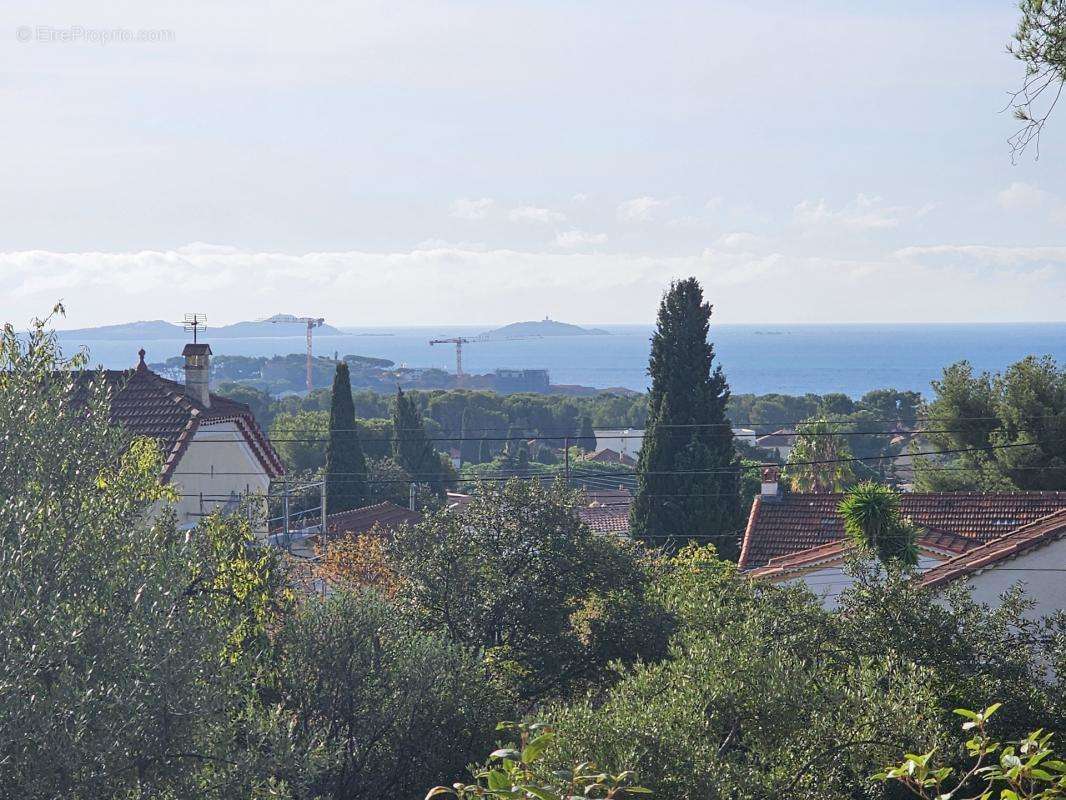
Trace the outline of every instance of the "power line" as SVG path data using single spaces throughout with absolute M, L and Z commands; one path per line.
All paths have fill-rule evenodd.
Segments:
M 978 453 L 1022 447 L 1043 446 L 1044 442 L 1024 442 L 997 445 L 981 448 L 966 448 L 872 456 L 862 456 L 792 462 L 788 466 L 810 466 L 843 463 L 857 463 L 891 461 L 900 458 Z M 764 467 L 781 467 L 776 463 L 762 463 L 758 465 L 702 470 L 674 470 L 644 471 L 641 475 L 698 475 L 742 473 Z M 442 478 L 438 472 L 413 474 L 409 477 L 423 477 L 439 479 L 449 482 L 470 482 L 483 478 L 496 480 L 520 476 L 516 473 L 506 476 L 483 476 L 471 478 Z M 173 475 L 202 475 L 219 476 L 260 475 L 260 472 L 236 471 L 186 472 L 174 471 Z M 371 473 L 345 472 L 329 472 L 335 476 L 374 478 Z M 619 473 L 603 472 L 601 473 L 589 473 L 589 477 L 612 477 Z M 552 477 L 554 476 L 532 473 L 522 473 L 531 477 Z M 408 483 L 407 479 L 390 481 Z M 579 472 L 574 477 L 583 477 Z

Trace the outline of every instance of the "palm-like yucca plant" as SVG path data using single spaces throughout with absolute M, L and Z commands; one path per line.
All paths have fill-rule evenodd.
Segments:
M 838 509 L 844 519 L 846 533 L 856 545 L 877 554 L 878 558 L 886 564 L 895 561 L 909 567 L 917 566 L 918 557 L 917 543 L 918 529 L 910 520 L 903 519 L 900 514 L 899 494 L 889 487 L 871 482 L 864 482 L 850 490 Z

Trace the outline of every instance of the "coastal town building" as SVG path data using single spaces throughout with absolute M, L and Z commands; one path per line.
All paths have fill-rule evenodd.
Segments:
M 210 390 L 210 346 L 203 343 L 185 345 L 185 384 L 162 377 L 147 367 L 143 348 L 135 369 L 82 372 L 76 379 L 86 385 L 101 375 L 111 391 L 110 413 L 112 421 L 133 435 L 150 437 L 158 443 L 164 459 L 159 481 L 172 487 L 179 493 L 173 508 L 181 526 L 189 529 L 216 510 L 236 510 L 244 498 L 254 505 L 268 494 L 270 482 L 284 474 L 282 463 L 247 405 L 215 395 Z M 257 528 L 265 537 L 265 513 L 253 513 Z M 265 512 L 265 499 L 262 507 L 252 510 Z
M 797 435 L 795 431 L 790 429 L 781 429 L 754 439 L 754 444 L 759 448 L 773 452 L 780 461 L 787 462 L 792 449 L 795 445 Z
M 918 568 L 926 585 L 935 586 L 964 577 L 980 590 L 974 594 L 989 603 L 1019 579 L 1042 593 L 1040 604 L 1052 601 L 1062 604 L 1057 591 L 1047 592 L 1044 584 L 1062 578 L 1060 573 L 1039 571 L 1024 575 L 1006 561 L 1020 559 L 1045 568 L 1066 569 L 1066 492 L 962 492 L 954 493 L 901 493 L 900 512 L 920 528 Z M 804 583 L 831 608 L 854 579 L 844 570 L 853 546 L 845 535 L 843 519 L 838 511 L 842 494 L 781 493 L 775 469 L 764 470 L 761 493 L 755 498 L 743 537 L 739 567 L 753 578 L 773 583 Z

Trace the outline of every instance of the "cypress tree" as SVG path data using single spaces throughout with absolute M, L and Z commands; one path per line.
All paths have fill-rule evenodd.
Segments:
M 738 540 L 731 535 L 740 523 L 739 458 L 735 451 L 731 427 L 725 413 L 730 390 L 720 366 L 714 365 L 714 349 L 708 338 L 711 304 L 704 302 L 702 289 L 694 277 L 672 283 L 660 304 L 648 370 L 652 383 L 648 401 L 648 420 L 637 467 L 637 489 L 631 511 L 630 527 L 633 534 L 653 544 L 675 546 L 689 539 L 714 543 L 723 557 L 736 558 Z
M 584 415 L 581 419 L 578 437 L 575 445 L 588 452 L 593 452 L 596 448 L 596 437 L 590 417 Z
M 331 398 L 329 433 L 326 455 L 325 475 L 326 495 L 326 511 L 331 514 L 358 508 L 365 505 L 367 497 L 366 462 L 356 426 L 348 363 L 341 362 L 336 366 Z
M 491 462 L 493 457 L 491 443 L 485 438 L 481 438 L 478 451 L 478 463 L 487 463 Z
M 459 445 L 461 463 L 477 463 L 479 458 L 479 440 L 473 437 L 473 428 L 476 423 L 473 409 L 467 407 L 463 409 L 461 420 L 460 431 L 461 438 Z
M 441 496 L 445 494 L 443 479 L 443 466 L 439 455 L 426 435 L 422 417 L 415 403 L 398 388 L 393 411 L 393 426 L 394 430 L 393 451 L 394 460 L 419 483 L 428 484 L 433 492 Z

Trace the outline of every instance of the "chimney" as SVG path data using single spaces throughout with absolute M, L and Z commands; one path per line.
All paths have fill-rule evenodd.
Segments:
M 780 498 L 779 475 L 779 469 L 775 466 L 769 466 L 762 470 L 760 495 L 763 500 L 772 499 Z
M 209 408 L 211 404 L 210 395 L 210 357 L 212 352 L 209 345 L 204 343 L 191 343 L 185 345 L 182 353 L 185 358 L 185 391 L 188 396 L 204 406 Z

